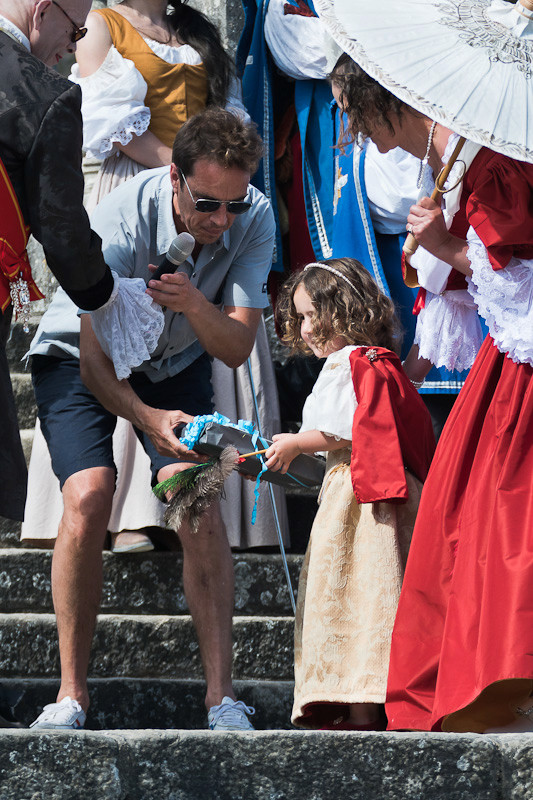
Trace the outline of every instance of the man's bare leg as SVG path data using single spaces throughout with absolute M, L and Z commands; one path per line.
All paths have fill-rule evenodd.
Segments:
M 87 682 L 88 665 L 96 618 L 100 604 L 102 580 L 102 551 L 108 523 L 114 489 L 114 471 L 106 466 L 84 470 L 73 474 L 66 481 L 63 488 L 64 512 L 60 525 L 52 562 L 52 594 L 57 621 L 61 668 L 61 683 L 57 701 L 69 696 L 78 701 L 85 712 L 89 705 Z
M 183 551 L 183 575 L 185 595 L 196 630 L 207 687 L 205 702 L 207 709 L 220 704 L 225 695 L 235 700 L 231 679 L 232 663 L 232 621 L 234 602 L 234 577 L 232 557 L 218 502 L 214 502 L 203 517 L 197 533 L 192 533 L 188 524 L 184 524 L 178 532 Z M 163 481 L 177 470 L 173 466 L 159 470 L 158 480 Z
M 205 702 L 207 709 L 220 703 L 225 695 L 235 699 L 232 684 L 232 620 L 234 604 L 234 576 L 231 552 L 220 513 L 218 503 L 214 503 L 202 519 L 198 532 L 194 535 L 186 523 L 178 533 L 183 549 L 183 577 L 185 594 L 197 635 L 207 687 Z

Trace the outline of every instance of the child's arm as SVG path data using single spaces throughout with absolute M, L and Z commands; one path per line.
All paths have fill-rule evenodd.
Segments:
M 351 440 L 337 439 L 318 430 L 309 430 L 295 434 L 282 433 L 273 436 L 273 443 L 265 454 L 267 468 L 272 471 L 281 471 L 283 475 L 287 472 L 292 461 L 296 456 L 302 453 L 312 453 L 324 451 L 329 451 L 351 447 Z

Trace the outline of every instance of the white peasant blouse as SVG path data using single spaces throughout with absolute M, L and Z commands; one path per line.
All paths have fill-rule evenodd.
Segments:
M 135 135 L 140 136 L 148 129 L 150 122 L 150 110 L 145 104 L 147 85 L 133 61 L 122 56 L 112 45 L 103 63 L 94 73 L 81 79 L 78 64 L 74 65 L 69 77 L 71 81 L 80 85 L 82 92 L 83 148 L 88 156 L 103 160 L 117 151 L 116 144 L 127 145 Z M 168 63 L 196 65 L 203 63 L 199 53 L 188 44 L 175 47 L 146 38 L 146 42 L 156 55 Z M 241 82 L 234 77 L 231 82 L 226 108 L 249 120 L 248 115 L 242 101 Z
M 301 432 L 312 430 L 319 430 L 326 435 L 351 441 L 353 419 L 357 404 L 353 383 L 349 356 L 356 346 L 347 346 L 327 357 L 311 393 L 306 400 L 303 409 Z

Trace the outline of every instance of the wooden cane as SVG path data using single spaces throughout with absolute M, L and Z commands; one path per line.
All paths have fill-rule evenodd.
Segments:
M 435 188 L 431 196 L 432 200 L 436 201 L 443 192 L 445 183 L 454 164 L 457 159 L 466 139 L 461 136 L 448 162 L 439 173 L 435 182 Z M 403 245 L 403 251 L 406 255 L 411 255 L 415 253 L 419 245 L 414 235 L 409 233 Z

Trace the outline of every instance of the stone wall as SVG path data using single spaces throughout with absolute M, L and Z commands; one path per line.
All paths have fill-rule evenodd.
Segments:
M 228 51 L 234 55 L 243 23 L 244 17 L 242 9 L 241 0 L 195 0 L 190 4 L 199 9 L 213 20 L 218 26 L 225 46 Z M 37 313 L 43 312 L 49 304 L 57 286 L 57 282 L 46 265 L 42 247 L 31 237 L 28 250 L 36 283 L 45 295 L 45 299 L 32 304 L 32 312 Z M 86 196 L 90 191 L 95 177 L 98 171 L 98 162 L 93 159 L 85 159 L 84 164 L 84 172 L 86 180 Z M 60 66 L 60 71 L 67 77 L 74 59 L 64 59 Z M 92 8 L 99 8 L 116 5 L 116 0 L 111 0 L 107 3 L 103 0 L 95 0 Z

